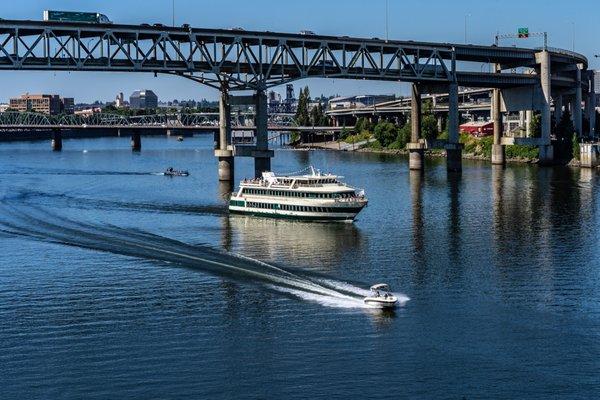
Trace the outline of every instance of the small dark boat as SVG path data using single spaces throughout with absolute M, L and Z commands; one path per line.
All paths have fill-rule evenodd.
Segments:
M 186 170 L 177 170 L 171 167 L 169 167 L 163 174 L 166 176 L 172 176 L 170 177 L 181 176 L 189 176 L 189 172 Z

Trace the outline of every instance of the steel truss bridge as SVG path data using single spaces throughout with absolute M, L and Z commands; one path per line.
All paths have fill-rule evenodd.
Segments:
M 8 111 L 0 113 L 0 130 L 23 129 L 50 129 L 62 128 L 67 129 L 80 128 L 119 128 L 142 129 L 169 129 L 202 130 L 212 131 L 219 130 L 219 113 L 160 114 L 133 116 L 127 116 L 105 113 L 99 113 L 88 115 L 49 115 L 31 112 L 18 112 Z M 312 127 L 300 127 L 296 125 L 291 115 L 285 114 L 271 114 L 268 123 L 272 130 L 297 130 L 308 129 Z M 253 114 L 246 114 L 239 116 L 231 116 L 231 127 L 235 130 L 255 130 L 256 128 L 249 122 L 253 120 Z
M 106 25 L 80 23 L 4 20 L 0 20 L 0 69 L 23 70 L 140 72 L 176 74 L 219 89 L 225 84 L 230 90 L 263 89 L 302 78 L 318 77 L 380 80 L 431 83 L 445 83 L 456 81 L 460 86 L 481 87 L 504 87 L 536 84 L 537 78 L 531 74 L 522 72 L 502 73 L 480 72 L 482 62 L 501 64 L 505 68 L 536 67 L 535 50 L 530 49 L 402 41 L 262 32 L 110 24 Z M 584 56 L 568 52 L 553 52 L 552 61 L 557 64 L 588 63 Z M 467 67 L 463 63 L 475 63 L 475 72 Z
M 0 114 L 0 131 L 22 130 L 27 129 L 37 130 L 44 129 L 94 129 L 107 128 L 135 130 L 180 130 L 203 131 L 219 131 L 219 115 L 215 113 L 181 114 L 163 114 L 128 116 L 100 113 L 89 115 L 50 115 L 28 112 L 7 111 Z M 340 127 L 329 127 L 297 126 L 291 116 L 287 114 L 273 114 L 269 120 L 268 125 L 269 131 L 340 131 Z M 249 122 L 253 122 L 252 114 L 247 114 L 242 119 L 235 117 L 231 118 L 231 130 L 246 131 L 256 131 L 256 126 Z

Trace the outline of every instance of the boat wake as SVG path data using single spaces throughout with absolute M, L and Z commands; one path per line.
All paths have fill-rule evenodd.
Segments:
M 366 291 L 357 286 L 345 282 L 313 275 L 298 269 L 284 268 L 239 255 L 226 252 L 208 245 L 192 245 L 173 239 L 141 230 L 71 220 L 62 216 L 52 214 L 47 210 L 40 208 L 9 206 L 0 206 L 0 233 L 7 235 L 17 235 L 37 240 L 167 263 L 186 268 L 190 268 L 241 283 L 256 284 L 277 292 L 330 307 L 347 308 L 369 308 L 363 301 Z M 400 294 L 406 303 L 408 298 Z
M 64 208 L 72 208 L 88 210 L 92 209 L 97 210 L 104 210 L 111 211 L 117 209 L 134 211 L 139 212 L 154 212 L 183 214 L 220 216 L 227 215 L 227 206 L 216 204 L 197 205 L 170 203 L 162 203 L 128 202 L 105 199 L 98 199 L 79 196 L 73 196 L 63 193 L 52 193 L 27 189 L 14 193 L 0 201 L 32 205 L 40 204 L 40 200 L 52 200 L 53 204 Z
M 21 168 L 17 170 L 6 170 L 0 171 L 0 175 L 36 175 L 79 176 L 137 176 L 164 175 L 164 173 L 154 172 L 119 171 L 101 170 L 86 170 L 64 169 L 47 169 L 25 168 Z

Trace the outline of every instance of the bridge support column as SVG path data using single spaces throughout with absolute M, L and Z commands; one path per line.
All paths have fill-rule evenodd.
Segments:
M 551 111 L 550 107 L 551 91 L 551 69 L 550 56 L 548 51 L 542 51 L 536 54 L 536 60 L 540 65 L 540 73 L 539 73 L 542 92 L 541 125 L 541 143 L 539 147 L 539 163 L 542 165 L 552 164 L 554 160 L 553 147 L 551 144 Z
M 561 120 L 563 113 L 563 96 L 561 95 L 557 95 L 554 99 L 554 117 L 555 127 L 556 125 L 557 127 Z
M 519 126 L 520 130 L 523 130 L 525 128 L 526 124 L 526 116 L 525 111 L 519 111 Z
M 271 171 L 271 164 L 270 155 L 268 149 L 268 113 L 267 96 L 264 90 L 257 90 L 255 97 L 256 103 L 255 107 L 256 113 L 255 117 L 256 135 L 256 149 L 254 157 L 255 167 L 255 177 L 258 178 L 262 175 L 262 172 Z
M 131 145 L 132 151 L 137 152 L 141 151 L 141 135 L 139 131 L 138 130 L 134 130 L 131 137 Z
M 589 83 L 588 96 L 586 102 L 587 111 L 587 115 L 589 122 L 589 134 L 590 138 L 595 138 L 596 132 L 595 128 L 596 122 L 596 104 L 595 81 L 594 71 L 589 71 Z
M 577 65 L 576 72 L 576 82 L 575 95 L 572 99 L 572 103 L 571 107 L 572 111 L 573 123 L 575 131 L 578 137 L 581 138 L 583 133 L 582 130 L 582 99 L 581 76 L 581 69 L 579 65 Z
M 531 110 L 527 110 L 525 111 L 526 119 L 526 137 L 530 137 L 532 136 L 531 127 L 531 123 L 533 119 L 533 111 Z
M 493 140 L 491 158 L 492 165 L 503 165 L 505 162 L 505 153 L 504 148 L 501 143 L 501 140 L 503 132 L 503 128 L 501 110 L 501 94 L 500 89 L 493 89 L 492 108 L 493 130 Z
M 219 110 L 219 115 L 220 119 L 219 124 L 219 136 L 218 147 L 215 151 L 215 155 L 218 159 L 218 176 L 220 181 L 233 181 L 234 177 L 234 161 L 233 152 L 231 146 L 231 108 L 229 100 L 229 94 L 227 88 L 222 88 L 220 97 Z
M 53 151 L 61 151 L 62 149 L 62 135 L 61 130 L 57 128 L 53 128 L 52 131 L 51 142 L 51 146 Z
M 458 90 L 458 85 L 456 82 L 452 82 L 449 86 L 449 103 L 448 126 L 448 142 L 446 146 L 447 164 L 447 170 L 451 172 L 460 172 L 462 169 L 462 146 L 459 142 L 459 113 Z
M 421 87 L 417 84 L 413 83 L 412 86 L 411 109 L 411 142 L 407 144 L 407 148 L 409 151 L 409 169 L 414 170 L 419 170 L 423 169 L 424 159 L 424 151 L 425 147 L 421 137 Z

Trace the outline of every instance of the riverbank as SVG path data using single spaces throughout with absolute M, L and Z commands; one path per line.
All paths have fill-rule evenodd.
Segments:
M 393 155 L 408 155 L 408 150 L 404 149 L 390 149 L 365 146 L 361 147 L 357 146 L 353 149 L 348 149 L 348 147 L 353 145 L 336 141 L 330 141 L 328 142 L 300 144 L 294 147 L 296 148 L 305 149 L 316 149 L 340 151 L 350 151 L 368 153 L 386 154 Z M 509 157 L 507 156 L 505 161 L 513 163 L 521 163 L 534 164 L 539 162 L 539 159 L 534 157 Z M 491 157 L 486 156 L 481 154 L 471 153 L 463 151 L 462 158 L 465 159 L 487 161 L 491 161 Z M 446 157 L 446 152 L 441 149 L 433 149 L 431 150 L 426 150 L 424 155 L 431 157 Z M 579 166 L 579 161 L 575 159 L 568 164 L 571 166 Z

